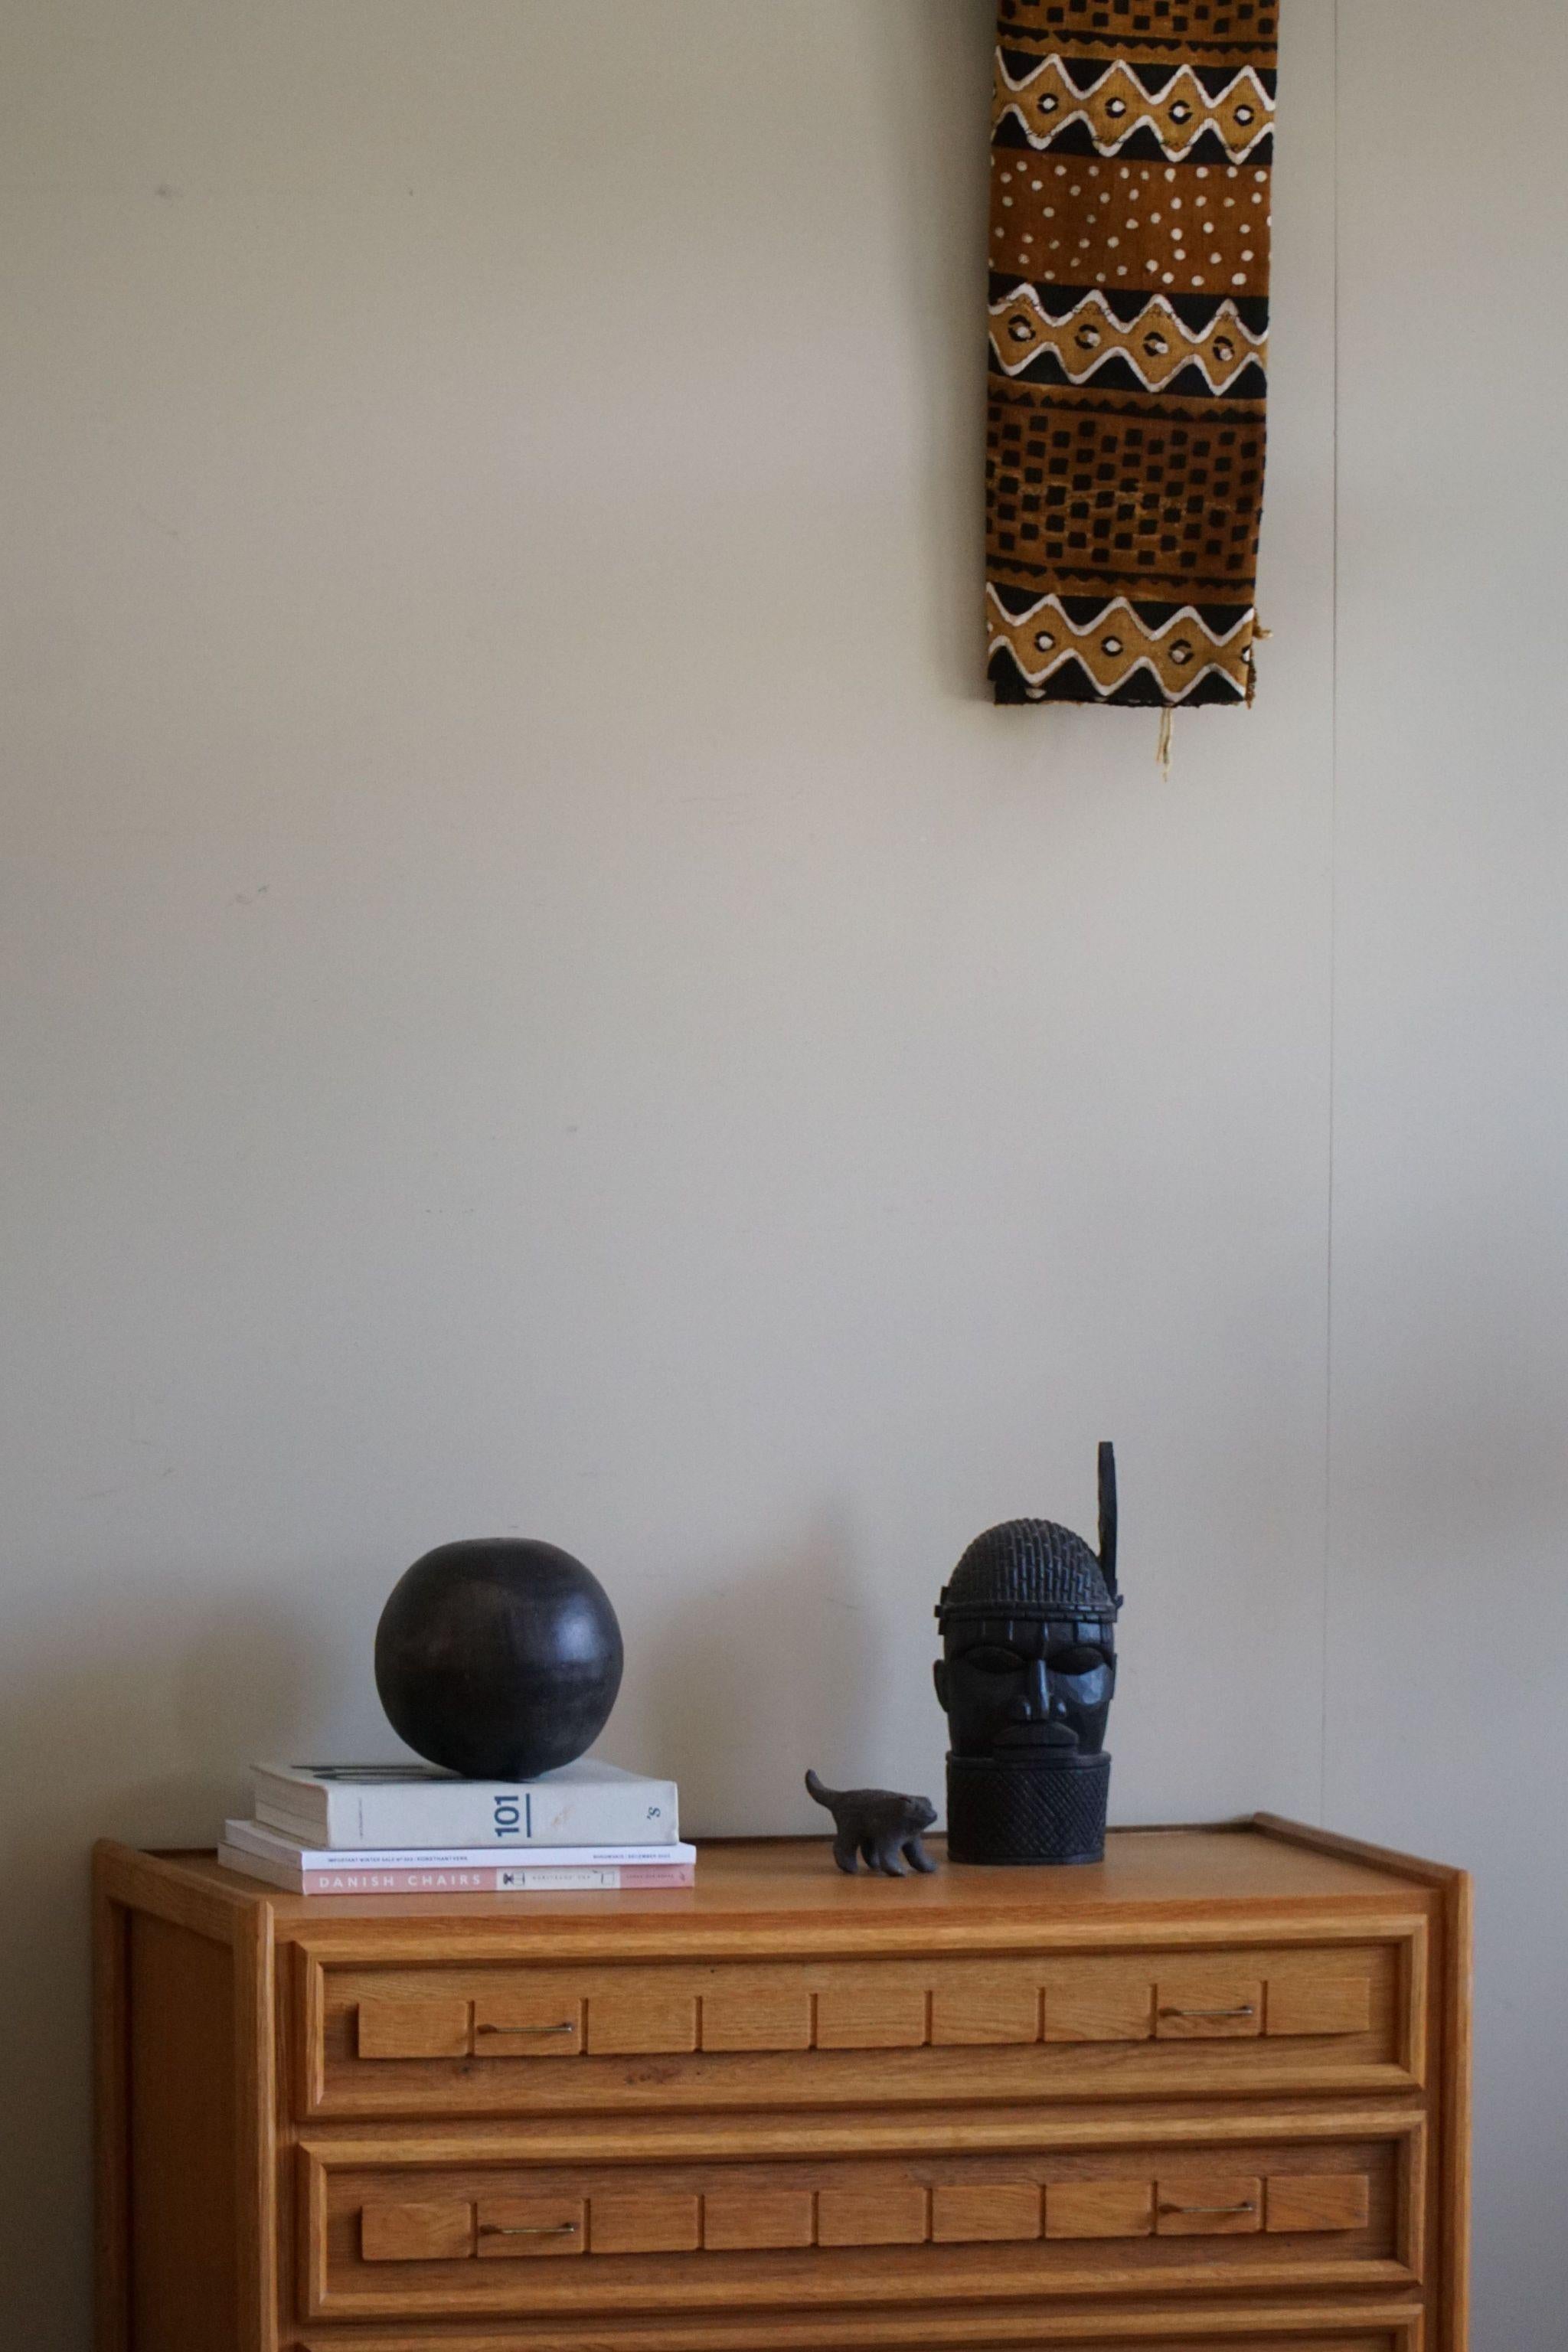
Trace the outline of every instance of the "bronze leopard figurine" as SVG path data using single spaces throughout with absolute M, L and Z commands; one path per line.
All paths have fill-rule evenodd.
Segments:
M 855 1875 L 861 1856 L 871 1872 L 894 1876 L 907 1875 L 906 1861 L 921 1873 L 932 1873 L 938 1866 L 923 1850 L 921 1832 L 932 1827 L 937 1811 L 926 1798 L 878 1790 L 837 1790 L 827 1788 L 811 1769 L 804 1777 L 809 1794 L 832 1813 L 836 1827 L 832 1855 L 839 1870 Z

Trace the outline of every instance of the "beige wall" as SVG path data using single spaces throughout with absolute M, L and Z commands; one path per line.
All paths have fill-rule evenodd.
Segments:
M 1341 10 L 1340 562 L 1331 1502 L 1324 1805 L 1331 1819 L 1470 1863 L 1479 1878 L 1476 2352 L 1557 2352 L 1568 2337 L 1568 2062 L 1557 2023 L 1568 1945 L 1568 764 L 1563 629 L 1555 606 L 1568 503 L 1563 412 L 1568 25 L 1559 0 L 1510 0 L 1483 16 L 1458 0 L 1346 0 Z
M 1561 524 L 1561 71 L 1546 5 L 1468 7 L 1350 0 L 1340 54 L 1338 665 L 1335 658 L 1335 23 L 1327 0 L 1289 7 L 1264 693 L 1255 714 L 1186 719 L 1163 784 L 1147 714 L 994 712 L 974 676 L 987 0 L 11 0 L 0 12 L 5 467 L 1 1027 L 5 1101 L 0 1662 L 7 1900 L 0 1910 L 0 2335 L 32 2352 L 85 2347 L 81 1851 L 91 1833 L 207 1839 L 253 1753 L 384 1748 L 367 1663 L 379 1600 L 408 1559 L 453 1534 L 521 1528 L 578 1549 L 616 1594 L 631 1662 L 607 1752 L 679 1772 L 694 1828 L 805 1826 L 799 1772 L 938 1783 L 931 1603 L 963 1541 L 1013 1511 L 1091 1521 L 1094 1440 L 1121 1445 L 1129 1606 L 1115 1745 L 1121 1819 L 1293 1810 L 1475 1863 L 1483 1891 L 1481 2352 L 1553 2352 L 1563 2067 L 1538 2041 L 1561 1973 L 1563 1832 L 1537 1817 L 1563 1773 L 1563 850 L 1550 547 Z

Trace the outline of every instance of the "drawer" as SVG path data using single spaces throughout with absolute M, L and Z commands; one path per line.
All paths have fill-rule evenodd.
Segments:
M 1257 2290 L 1415 2287 L 1422 2275 L 1423 2126 L 1416 2119 L 1342 2137 L 1237 2130 L 1194 2142 L 1189 2123 L 1124 2147 L 887 2157 L 694 2155 L 667 2136 L 644 2155 L 623 2135 L 616 2161 L 586 2153 L 547 2161 L 542 2135 L 486 2137 L 468 2152 L 410 2141 L 326 2142 L 301 2149 L 305 2317 L 353 2319 L 853 2306 L 896 2297 L 902 2303 Z
M 1025 1958 L 543 1965 L 521 1960 L 374 1967 L 332 1952 L 302 1951 L 297 2049 L 300 2110 L 307 2116 L 358 2116 L 864 2105 L 929 2102 L 1366 2092 L 1418 2087 L 1424 2075 L 1425 1929 L 1384 1940 L 1219 1950 Z
M 1081 2316 L 1039 2309 L 972 2309 L 962 2314 L 900 2315 L 893 2333 L 884 2314 L 826 2314 L 795 2320 L 784 2315 L 746 2315 L 728 2324 L 717 2320 L 631 2322 L 624 2340 L 642 2352 L 1422 2352 L 1422 2317 L 1418 2310 L 1359 2309 L 1352 2315 L 1244 2305 L 1227 2310 L 1223 2334 L 1193 2331 L 1190 2317 L 1131 2310 L 1089 2333 Z M 486 2324 L 479 2333 L 353 2331 L 353 2352 L 561 2352 L 563 2338 L 546 2319 L 541 2331 L 511 2325 L 502 2339 Z M 300 2352 L 346 2352 L 347 2340 L 334 2329 L 297 2338 Z

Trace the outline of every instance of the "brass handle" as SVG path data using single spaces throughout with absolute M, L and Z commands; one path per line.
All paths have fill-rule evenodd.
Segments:
M 1254 2203 L 1249 2200 L 1232 2205 L 1215 2206 L 1187 2206 L 1166 2202 L 1162 2204 L 1160 2210 L 1165 2214 L 1197 2216 L 1212 2216 L 1250 2214 L 1257 2210 Z
M 534 2036 L 574 2033 L 578 2031 L 576 2021 L 537 2025 L 505 2025 L 481 2021 L 477 2030 L 479 2033 Z
M 579 2224 L 568 2221 L 552 2224 L 529 2225 L 503 2225 L 486 2223 L 480 2224 L 480 2234 L 517 2237 L 537 2235 L 576 2234 Z
M 1248 2003 L 1231 2008 L 1189 2009 L 1169 2006 L 1162 2008 L 1160 2015 L 1169 2018 L 1201 2020 L 1250 2018 L 1257 2014 L 1255 2005 Z

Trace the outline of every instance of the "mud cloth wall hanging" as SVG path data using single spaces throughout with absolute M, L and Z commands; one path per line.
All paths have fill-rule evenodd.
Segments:
M 1278 8 L 1273 0 L 1000 0 L 992 170 L 986 596 L 990 675 L 998 702 L 1059 700 L 1173 707 L 1251 699 L 1256 568 L 1264 483 L 1270 201 Z

